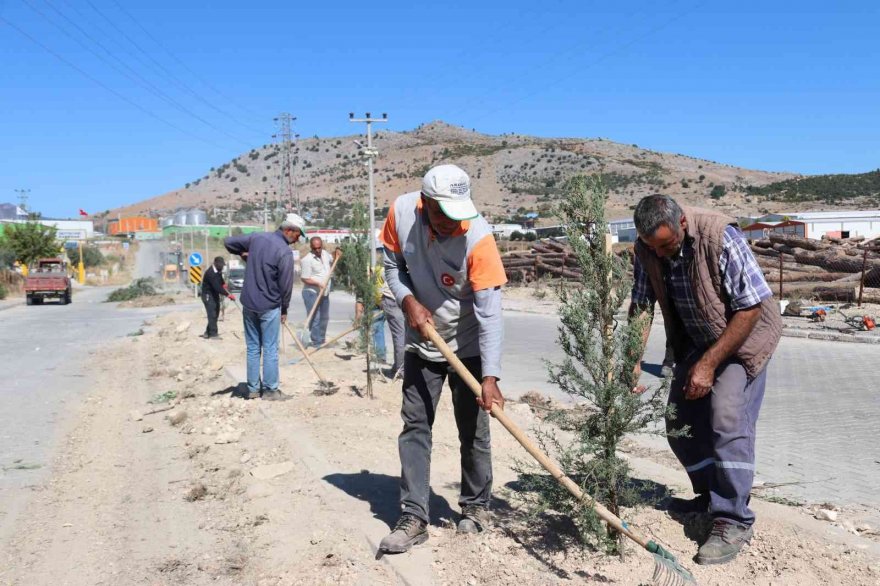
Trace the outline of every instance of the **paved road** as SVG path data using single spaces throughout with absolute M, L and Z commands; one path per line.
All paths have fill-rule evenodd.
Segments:
M 880 351 L 875 345 L 829 342 L 784 337 L 769 367 L 768 386 L 758 426 L 757 463 L 758 478 L 765 482 L 803 482 L 780 490 L 783 495 L 813 502 L 827 501 L 880 508 L 880 449 L 877 438 L 880 419 L 880 396 L 876 371 L 880 358 Z M 566 397 L 548 383 L 544 360 L 561 360 L 562 354 L 555 342 L 558 320 L 553 316 L 505 312 L 505 334 L 504 375 L 501 385 L 506 396 L 514 398 L 533 389 L 565 402 Z M 330 331 L 342 331 L 349 321 L 350 300 L 335 292 Z M 664 354 L 665 338 L 661 327 L 654 326 L 645 357 L 647 365 L 659 365 Z M 646 366 L 643 382 L 656 385 L 659 380 L 653 375 L 660 367 Z
M 78 401 L 89 391 L 89 362 L 96 359 L 89 353 L 104 343 L 136 330 L 144 320 L 163 312 L 181 310 L 180 306 L 146 309 L 117 309 L 115 305 L 103 302 L 111 288 L 83 288 L 75 291 L 72 305 L 15 306 L 0 312 L 0 354 L 3 358 L 3 374 L 0 378 L 0 454 L 0 522 L 0 542 L 5 537 L 17 514 L 25 503 L 30 491 L 21 489 L 45 479 L 55 443 L 63 437 L 65 426 Z M 40 466 L 35 469 L 15 469 L 22 466 Z

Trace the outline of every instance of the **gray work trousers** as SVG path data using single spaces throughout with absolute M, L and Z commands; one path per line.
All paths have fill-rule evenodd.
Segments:
M 742 364 L 734 360 L 724 363 L 716 370 L 713 390 L 700 400 L 685 399 L 684 392 L 688 371 L 700 356 L 700 352 L 690 352 L 688 358 L 676 366 L 669 396 L 669 404 L 676 406 L 675 420 L 665 422 L 667 430 L 678 429 L 686 425 L 690 426 L 689 437 L 668 439 L 670 446 L 688 474 L 695 493 L 710 495 L 710 512 L 713 518 L 724 519 L 751 526 L 755 519 L 753 511 L 748 507 L 755 469 L 755 437 L 756 425 L 765 390 L 766 368 L 753 379 L 749 379 Z
M 475 396 L 465 383 L 451 368 L 447 362 L 432 362 L 424 360 L 416 353 L 406 351 L 404 361 L 403 392 L 401 415 L 404 425 L 398 441 L 401 464 L 401 508 L 403 513 L 410 513 L 429 523 L 430 471 L 432 440 L 432 428 L 444 380 L 448 376 L 460 444 L 461 476 L 460 506 L 476 505 L 488 508 L 493 480 L 491 459 L 489 415 L 477 405 Z M 481 380 L 481 359 L 477 357 L 461 359 L 477 380 Z
M 395 300 L 383 296 L 381 302 L 381 307 L 385 315 L 388 326 L 391 333 L 393 349 L 393 370 L 394 372 L 403 367 L 406 342 L 405 333 L 405 316 Z

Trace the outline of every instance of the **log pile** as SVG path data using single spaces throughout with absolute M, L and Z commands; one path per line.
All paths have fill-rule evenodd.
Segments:
M 533 243 L 530 250 L 505 254 L 502 259 L 509 282 L 530 283 L 545 275 L 568 280 L 578 280 L 581 276 L 581 269 L 573 255 L 570 247 L 553 238 Z
M 805 298 L 823 301 L 858 301 L 861 292 L 863 302 L 880 302 L 880 239 L 866 241 L 864 237 L 843 238 L 824 238 L 820 240 L 811 240 L 794 236 L 771 234 L 768 239 L 753 241 L 751 248 L 768 282 L 776 295 L 780 295 L 780 283 L 783 298 Z

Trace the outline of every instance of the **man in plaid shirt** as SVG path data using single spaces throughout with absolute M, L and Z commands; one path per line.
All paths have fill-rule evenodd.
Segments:
M 693 501 L 674 501 L 669 509 L 679 512 L 710 512 L 714 526 L 695 559 L 702 564 L 724 563 L 734 558 L 751 536 L 755 516 L 748 506 L 754 474 L 755 427 L 765 389 L 766 366 L 778 340 L 781 324 L 771 291 L 742 233 L 731 219 L 705 210 L 683 209 L 670 197 L 655 195 L 644 198 L 635 209 L 634 219 L 638 233 L 630 316 L 645 316 L 659 301 L 668 338 L 674 348 L 676 365 L 670 389 L 669 404 L 675 407 L 675 418 L 666 422 L 669 431 L 689 426 L 688 437 L 669 438 L 669 444 L 689 475 L 696 497 Z M 646 328 L 644 342 L 651 328 Z

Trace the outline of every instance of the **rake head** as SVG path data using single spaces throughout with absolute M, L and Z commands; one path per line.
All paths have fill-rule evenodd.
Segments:
M 677 561 L 673 555 L 655 542 L 652 541 L 648 543 L 647 549 L 653 554 L 655 564 L 652 579 L 652 586 L 695 586 L 697 583 L 693 575 Z

